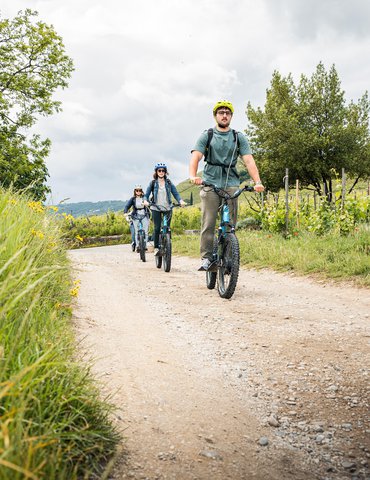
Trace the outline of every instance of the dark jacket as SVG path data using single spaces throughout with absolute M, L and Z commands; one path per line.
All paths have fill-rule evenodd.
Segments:
M 131 218 L 136 219 L 138 218 L 138 215 L 142 216 L 146 216 L 150 218 L 150 210 L 146 207 L 139 209 L 136 208 L 135 196 L 132 196 L 126 204 L 124 208 L 124 213 L 126 214 L 132 207 Z

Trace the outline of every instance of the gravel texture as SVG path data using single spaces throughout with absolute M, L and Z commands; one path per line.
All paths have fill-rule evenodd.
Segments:
M 284 479 L 359 480 L 369 479 L 370 434 L 369 415 L 369 377 L 370 299 L 369 290 L 271 271 L 241 270 L 236 292 L 231 300 L 222 300 L 215 290 L 207 290 L 205 283 L 205 274 L 197 271 L 199 261 L 174 255 L 172 271 L 168 273 L 155 267 L 153 254 L 149 253 L 145 264 L 126 246 L 112 246 L 70 251 L 76 278 L 81 280 L 80 294 L 74 310 L 77 334 L 84 354 L 94 359 L 93 371 L 101 385 L 102 396 L 109 395 L 117 407 L 114 420 L 123 433 L 124 439 L 110 479 L 191 480 Z

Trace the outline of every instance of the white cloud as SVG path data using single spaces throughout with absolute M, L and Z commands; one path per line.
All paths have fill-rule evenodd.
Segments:
M 48 161 L 54 200 L 70 197 L 70 201 L 124 199 L 131 195 L 134 183 L 149 184 L 156 161 L 168 162 L 173 181 L 181 181 L 187 176 L 190 151 L 200 133 L 213 124 L 211 108 L 219 98 L 228 98 L 235 104 L 234 127 L 242 131 L 246 125 L 245 109 L 248 101 L 255 105 L 263 105 L 273 70 L 278 69 L 283 76 L 292 73 L 297 80 L 302 72 L 310 76 L 321 60 L 327 68 L 335 64 L 348 98 L 358 99 L 368 87 L 370 68 L 367 58 L 370 45 L 369 20 L 369 0 L 313 0 L 309 2 L 301 0 L 221 0 L 138 0 L 134 2 L 123 0 L 64 0 L 2 0 L 1 12 L 4 17 L 13 17 L 19 9 L 31 8 L 39 12 L 39 19 L 54 26 L 58 34 L 62 36 L 67 52 L 73 59 L 76 67 L 67 90 L 57 93 L 63 104 L 63 112 L 38 123 L 39 132 L 53 140 L 52 153 Z

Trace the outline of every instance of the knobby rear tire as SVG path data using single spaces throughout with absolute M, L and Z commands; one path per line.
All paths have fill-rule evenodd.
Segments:
M 155 256 L 155 260 L 156 266 L 159 270 L 162 266 L 162 257 L 160 256 Z
M 206 274 L 206 280 L 207 288 L 210 289 L 214 289 L 216 284 L 217 274 L 217 272 L 213 272 L 207 271 Z
M 220 254 L 218 270 L 218 291 L 220 296 L 227 299 L 231 298 L 235 291 L 238 279 L 240 262 L 240 253 L 238 239 L 234 233 L 230 233 L 225 236 L 223 243 L 220 246 Z
M 171 238 L 169 233 L 168 233 L 164 236 L 163 241 L 162 249 L 163 261 L 163 267 L 165 272 L 169 272 L 171 268 L 172 247 Z
M 139 232 L 139 241 L 140 257 L 143 262 L 146 262 L 146 250 L 145 233 L 143 232 Z
M 157 268 L 161 268 L 162 266 L 162 257 L 158 255 L 156 255 L 154 256 L 155 260 L 155 265 Z M 162 243 L 162 236 L 163 235 L 159 234 L 159 245 L 163 244 Z
M 162 256 L 160 256 L 156 255 L 155 258 L 156 267 L 159 269 L 162 267 Z M 160 234 L 159 241 L 159 245 L 163 244 L 162 243 L 162 237 Z
M 206 284 L 208 289 L 214 289 L 216 284 L 217 276 L 217 271 L 207 271 L 206 274 Z M 214 239 L 213 250 L 213 258 L 217 258 L 217 248 L 218 246 L 217 237 L 216 235 Z

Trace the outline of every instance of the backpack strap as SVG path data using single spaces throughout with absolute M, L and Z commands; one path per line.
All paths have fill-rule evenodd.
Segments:
M 207 140 L 205 152 L 204 157 L 204 161 L 208 162 L 207 161 L 208 155 L 209 154 L 210 144 L 213 137 L 214 129 L 210 127 L 207 131 Z M 238 133 L 236 130 L 232 129 L 234 140 L 237 144 L 237 153 L 238 153 L 237 157 L 239 156 L 240 144 Z M 208 161 L 209 164 L 223 166 L 225 165 L 220 165 L 217 163 L 213 161 L 210 162 Z M 233 162 L 232 166 L 234 167 L 236 164 L 236 162 Z
M 148 199 L 150 201 L 152 201 L 154 196 L 154 184 L 155 180 L 153 179 L 151 182 L 151 192 Z
M 205 152 L 204 157 L 204 161 L 207 161 L 207 159 L 209 151 L 210 144 L 213 137 L 214 130 L 212 129 L 214 128 L 209 128 L 207 131 L 207 135 L 208 135 Z
M 238 134 L 238 132 L 237 131 L 233 129 L 234 140 L 237 144 L 237 149 L 238 155 L 239 157 L 240 144 L 240 140 Z

